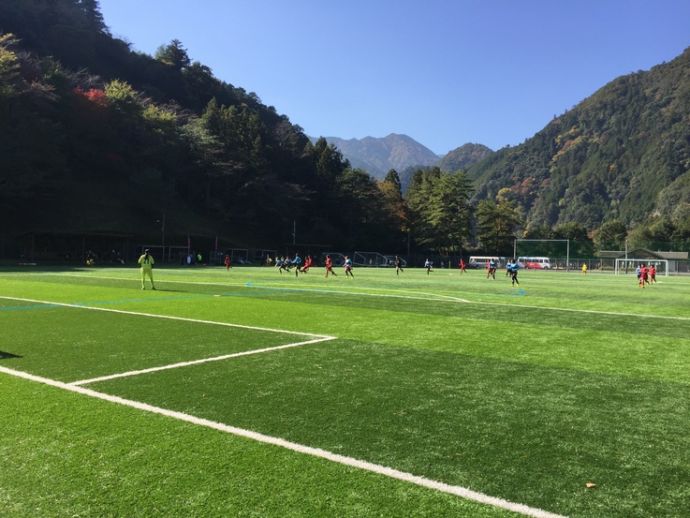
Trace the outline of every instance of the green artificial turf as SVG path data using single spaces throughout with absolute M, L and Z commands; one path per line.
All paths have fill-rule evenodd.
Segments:
M 678 491 L 690 477 L 690 434 L 686 433 L 690 408 L 690 385 L 644 381 L 472 357 L 461 354 L 386 347 L 347 341 L 318 344 L 301 351 L 294 350 L 242 359 L 232 363 L 189 367 L 185 372 L 167 371 L 148 376 L 97 383 L 95 389 L 255 430 L 463 486 L 553 511 L 555 502 L 567 496 L 567 501 L 554 510 L 568 515 L 588 515 L 599 509 L 610 509 L 609 516 L 631 516 L 643 509 L 646 515 L 674 514 L 690 497 L 690 488 Z M 599 484 L 599 491 L 583 491 L 584 484 L 593 479 Z
M 0 419 L 3 425 L 0 441 L 0 516 L 11 517 L 198 517 L 301 517 L 324 516 L 362 517 L 387 516 L 463 516 L 492 517 L 509 516 L 506 512 L 380 476 L 155 415 L 96 400 L 42 385 L 0 375 Z
M 427 277 L 422 270 L 408 269 L 399 278 L 389 269 L 355 269 L 355 279 L 324 278 L 320 269 L 298 278 L 267 268 L 158 269 L 155 274 L 159 292 L 141 291 L 136 269 L 116 268 L 0 272 L 0 295 L 338 336 L 335 341 L 94 384 L 92 388 L 360 458 L 555 512 L 575 516 L 678 516 L 690 507 L 690 407 L 690 278 L 668 277 L 642 291 L 631 277 L 521 271 L 521 286 L 513 288 L 504 276 L 488 281 L 480 270 L 461 275 L 457 271 L 437 270 Z M 0 299 L 0 365 L 68 381 L 308 339 L 289 335 Z M 370 502 L 337 513 L 331 507 L 298 512 L 288 505 L 257 511 L 253 502 L 238 503 L 231 514 L 286 515 L 475 515 L 478 511 L 453 497 L 441 497 L 431 506 L 413 486 L 395 482 L 403 507 L 380 508 Z M 36 444 L 57 442 L 26 415 L 14 431 Z M 70 506 L 88 505 L 89 495 L 81 495 L 78 480 L 88 472 L 100 477 L 99 468 L 86 464 L 82 474 L 64 486 Z M 84 398 L 50 389 L 44 397 L 53 415 L 67 420 L 63 398 Z M 19 508 L 34 501 L 33 495 L 21 496 L 1 479 L 0 496 Z M 143 422 L 162 419 L 92 400 L 89 404 L 104 411 L 135 415 Z M 267 452 L 256 472 L 269 474 L 282 461 Z M 183 459 L 189 469 L 204 469 L 203 453 Z M 30 382 L 13 380 L 11 387 L 37 391 Z M 364 498 L 373 501 L 379 488 L 373 483 Z M 120 494 L 112 500 L 126 513 L 127 505 Z M 3 459 L 16 463 L 18 457 L 3 449 Z M 318 492 L 319 482 L 310 478 L 305 487 Z M 36 457 L 25 468 L 40 471 Z M 154 484 L 168 484 L 166 476 L 157 476 Z M 597 484 L 596 490 L 584 488 L 590 480 Z M 154 471 L 160 460 L 146 462 Z M 61 468 L 49 461 L 45 470 Z
M 273 346 L 304 340 L 309 338 L 284 334 L 133 315 L 102 312 L 76 308 L 53 306 L 0 299 L 0 322 L 3 332 L 0 336 L 0 350 L 12 355 L 2 363 L 11 368 L 63 381 L 73 381 L 115 373 L 147 368 Z

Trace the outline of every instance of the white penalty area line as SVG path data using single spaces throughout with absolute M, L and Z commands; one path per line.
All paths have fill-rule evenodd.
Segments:
M 258 354 L 292 348 L 328 341 L 336 339 L 336 337 L 325 337 L 311 340 L 245 351 L 229 354 L 201 359 L 182 362 L 144 369 L 125 372 L 72 382 L 67 384 L 73 386 L 78 386 L 120 378 L 129 377 L 161 371 L 214 362 L 245 356 Z
M 451 485 L 381 465 L 338 454 L 275 437 L 178 412 L 131 400 L 99 392 L 80 386 L 65 383 L 0 366 L 0 372 L 19 378 L 43 384 L 87 396 L 147 412 L 160 415 L 263 443 L 319 458 L 350 467 L 374 473 L 437 491 L 457 496 L 472 501 L 492 506 L 528 516 L 539 518 L 564 518 L 563 516 L 540 509 L 494 497 L 461 486 Z
M 25 298 L 6 296 L 0 295 L 0 299 L 7 300 L 13 300 L 47 305 L 113 313 L 163 319 L 196 323 L 203 324 L 261 331 L 323 339 L 336 339 L 333 336 L 264 327 L 246 325 L 217 321 L 198 319 L 160 314 L 148 313 L 86 305 Z

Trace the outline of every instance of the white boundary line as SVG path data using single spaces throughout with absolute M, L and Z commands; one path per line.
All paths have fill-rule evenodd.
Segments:
M 335 339 L 333 336 L 263 327 L 237 324 L 222 322 L 159 314 L 148 313 L 93 306 L 60 302 L 41 300 L 0 295 L 0 299 L 7 300 L 13 300 L 56 306 L 122 314 L 181 321 L 213 325 L 278 333 L 301 336 L 309 336 L 324 339 Z
M 0 372 L 16 377 L 40 383 L 90 397 L 164 416 L 241 437 L 323 459 L 336 463 L 389 477 L 423 487 L 458 496 L 469 500 L 537 518 L 563 518 L 562 516 L 540 509 L 494 497 L 460 486 L 451 485 L 384 466 L 293 442 L 283 439 L 197 417 L 187 414 L 158 407 L 144 403 L 98 392 L 81 386 L 77 386 L 3 367 L 0 367 Z
M 315 288 L 273 288 L 280 291 L 280 289 L 296 291 L 311 291 L 342 295 L 359 295 L 363 296 L 397 298 L 416 300 L 423 300 L 429 302 L 450 302 L 503 307 L 536 309 L 544 311 L 555 311 L 640 318 L 685 321 L 690 321 L 690 317 L 667 315 L 636 314 L 632 313 L 571 308 L 561 308 L 549 306 L 542 306 L 483 301 L 476 301 L 440 294 L 427 293 L 427 295 L 440 298 L 432 300 L 427 297 L 418 297 L 402 295 L 358 292 L 339 290 L 331 290 Z M 76 274 L 44 273 L 30 273 L 22 275 L 44 276 L 48 275 L 66 277 L 75 277 L 127 281 L 128 279 L 117 277 Z M 235 286 L 240 287 L 245 284 L 212 282 L 169 280 L 158 280 L 162 283 L 172 283 L 194 285 L 222 286 L 227 287 Z M 255 289 L 271 289 L 271 286 L 253 287 Z M 13 297 L 3 297 L 16 300 L 23 300 Z M 307 333 L 297 333 L 307 335 Z
M 292 343 L 283 345 L 245 351 L 229 354 L 190 361 L 182 362 L 156 367 L 125 372 L 88 379 L 81 380 L 68 383 L 68 385 L 75 386 L 79 386 L 104 381 L 120 378 L 133 376 L 166 370 L 213 362 L 250 355 L 258 354 L 323 342 L 336 339 L 333 337 L 326 337 L 312 340 Z
M 454 302 L 471 303 L 471 301 L 458 297 L 447 295 L 424 292 L 416 292 L 427 297 L 408 295 L 377 293 L 369 293 L 362 291 L 332 290 L 320 288 L 292 287 L 288 284 L 282 283 L 277 283 L 266 285 L 247 286 L 247 283 L 226 283 L 206 281 L 188 281 L 168 279 L 164 280 L 160 280 L 156 281 L 162 283 L 183 284 L 190 285 L 227 287 L 244 287 L 249 289 L 266 290 L 306 292 L 314 292 L 318 293 L 375 297 L 394 298 L 429 301 L 429 297 L 439 297 L 438 302 L 442 302 L 446 299 Z M 89 275 L 85 274 L 63 273 L 30 273 L 22 275 L 43 276 L 52 276 L 127 281 L 132 280 L 119 277 Z M 360 287 L 360 289 L 379 290 L 387 291 L 385 288 L 374 288 Z

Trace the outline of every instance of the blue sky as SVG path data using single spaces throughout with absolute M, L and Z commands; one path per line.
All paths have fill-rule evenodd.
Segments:
M 104 17 L 113 34 L 130 42 L 135 49 L 152 54 L 159 45 L 180 38 L 192 58 L 210 66 L 217 77 L 258 94 L 265 104 L 274 106 L 312 136 L 335 136 L 344 138 L 381 137 L 391 133 L 405 133 L 440 154 L 467 142 L 480 142 L 495 149 L 520 143 L 542 128 L 556 115 L 564 112 L 616 77 L 671 60 L 690 45 L 690 0 L 579 0 L 571 2 L 556 0 L 349 0 L 344 2 L 300 0 L 100 0 Z

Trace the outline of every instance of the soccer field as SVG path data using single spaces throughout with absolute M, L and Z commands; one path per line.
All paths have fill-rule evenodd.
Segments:
M 690 510 L 690 277 L 662 277 L 658 284 L 639 290 L 634 277 L 522 270 L 518 288 L 499 270 L 496 280 L 486 280 L 484 271 L 437 270 L 407 269 L 398 278 L 392 269 L 354 269 L 355 279 L 324 278 L 321 267 L 297 278 L 269 268 L 156 269 L 156 291 L 141 291 L 139 271 L 130 267 L 93 269 L 7 270 L 0 272 L 0 463 L 0 516 L 502 516 L 517 513 L 538 516 L 682 516 Z

